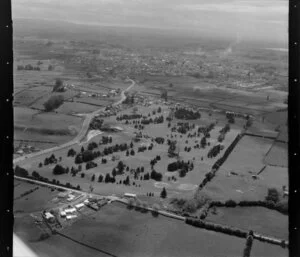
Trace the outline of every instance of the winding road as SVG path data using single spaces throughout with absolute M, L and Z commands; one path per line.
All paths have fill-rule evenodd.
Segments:
M 51 153 L 62 149 L 70 147 L 76 144 L 79 144 L 80 142 L 85 136 L 88 130 L 90 122 L 91 122 L 93 118 L 99 114 L 100 112 L 104 111 L 106 107 L 104 107 L 100 109 L 88 114 L 86 114 L 86 116 L 80 131 L 76 137 L 70 141 L 64 144 L 50 148 L 34 153 L 18 157 L 13 160 L 13 164 L 16 164 L 26 159 L 28 160 L 28 159 L 42 155 L 47 153 Z M 129 91 L 130 90 L 134 87 L 135 83 L 136 82 L 131 79 L 127 80 L 131 82 L 131 85 L 127 88 L 121 92 L 121 99 L 117 102 L 112 105 L 116 106 L 122 103 L 126 98 L 125 92 Z

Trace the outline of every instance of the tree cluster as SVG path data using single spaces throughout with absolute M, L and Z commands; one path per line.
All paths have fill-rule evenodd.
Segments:
M 59 175 L 63 174 L 68 173 L 67 170 L 68 172 L 67 168 L 65 168 L 62 166 L 58 164 L 53 168 L 53 174 L 55 175 Z
M 24 66 L 23 65 L 19 65 L 17 66 L 17 70 L 33 70 L 40 71 L 40 67 L 38 66 L 33 66 L 30 64 L 28 64 Z
M 220 151 L 224 149 L 224 146 L 219 144 L 214 146 L 208 151 L 207 157 L 210 158 L 216 157 L 220 152 Z
M 63 104 L 64 100 L 64 97 L 61 95 L 53 95 L 55 96 L 51 96 L 44 104 L 43 103 L 45 111 L 48 112 L 58 108 L 59 106 Z
M 101 130 L 104 120 L 99 117 L 94 117 L 91 122 L 89 126 L 89 129 L 92 130 Z
M 142 115 L 140 114 L 122 114 L 124 115 L 117 116 L 116 119 L 118 121 L 127 120 L 138 119 L 142 118 Z
M 93 162 L 94 161 L 90 161 L 86 163 L 86 170 L 88 170 L 94 168 L 98 166 L 97 163 Z
M 58 161 L 54 154 L 53 153 L 50 157 L 46 157 L 44 160 L 44 165 L 55 164 L 58 162 Z
M 174 113 L 175 118 L 180 119 L 188 120 L 192 120 L 199 119 L 201 117 L 200 112 L 187 109 L 183 108 L 177 108 Z
M 152 170 L 150 175 L 151 179 L 152 179 L 156 181 L 161 181 L 162 179 L 162 174 L 158 172 L 157 172 L 154 170 Z
M 27 170 L 21 167 L 19 167 L 18 164 L 15 168 L 14 172 L 16 176 L 27 177 L 29 174 Z

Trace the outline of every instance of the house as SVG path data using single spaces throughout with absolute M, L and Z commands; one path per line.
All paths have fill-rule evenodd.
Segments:
M 44 215 L 45 219 L 49 222 L 51 223 L 55 222 L 55 218 L 54 215 L 53 215 L 49 212 L 45 212 Z
M 65 211 L 61 211 L 60 214 L 61 217 L 66 217 L 66 212 Z

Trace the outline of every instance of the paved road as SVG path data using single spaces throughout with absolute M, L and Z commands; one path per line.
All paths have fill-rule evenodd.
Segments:
M 13 160 L 13 164 L 16 164 L 23 160 L 28 159 L 42 155 L 47 153 L 51 153 L 65 148 L 71 147 L 72 145 L 79 144 L 80 142 L 85 136 L 88 130 L 90 122 L 91 122 L 93 118 L 99 114 L 100 112 L 104 111 L 106 107 L 104 107 L 89 114 L 88 115 L 87 113 L 81 129 L 77 136 L 75 138 L 68 142 L 59 146 L 54 146 L 56 147 L 46 149 L 35 153 L 33 153 L 19 157 L 18 157 Z M 131 85 L 127 88 L 121 92 L 121 99 L 117 102 L 112 105 L 116 106 L 122 103 L 126 98 L 125 93 L 134 87 L 135 83 L 133 80 L 129 79 L 131 83 Z

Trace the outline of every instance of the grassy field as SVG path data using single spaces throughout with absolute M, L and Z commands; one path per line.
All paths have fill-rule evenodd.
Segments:
M 183 223 L 163 217 L 154 218 L 150 213 L 142 214 L 137 212 L 128 210 L 121 204 L 114 203 L 104 207 L 97 213 L 92 216 L 83 218 L 74 223 L 72 227 L 66 228 L 62 233 L 68 237 L 92 247 L 99 249 L 93 253 L 100 257 L 103 251 L 107 252 L 115 256 L 199 256 L 199 252 L 205 256 L 223 256 L 225 251 L 227 255 L 234 256 L 240 256 L 243 248 L 243 240 L 221 234 L 206 231 L 191 227 Z
M 286 143 L 279 142 L 275 142 L 271 149 L 268 153 L 264 160 L 267 164 L 272 166 L 287 167 L 288 165 L 288 144 Z
M 39 186 L 39 189 L 19 199 L 16 199 L 19 196 L 23 193 L 27 191 L 36 187 L 38 186 L 36 185 L 30 184 L 26 182 L 21 182 L 20 180 L 21 185 L 20 185 L 15 188 L 14 195 L 14 200 L 15 198 L 14 205 L 14 212 L 30 213 L 34 212 L 41 211 L 54 205 L 51 201 L 57 194 L 58 190 L 51 190 L 50 188 L 44 187 Z
M 217 209 L 217 214 L 213 214 L 210 209 L 209 215 L 206 218 L 206 220 L 226 225 L 233 226 L 245 229 L 250 229 L 256 232 L 271 236 L 287 240 L 289 235 L 288 228 L 288 216 L 282 214 L 276 211 L 271 210 L 261 207 L 244 207 L 226 208 L 221 207 Z

